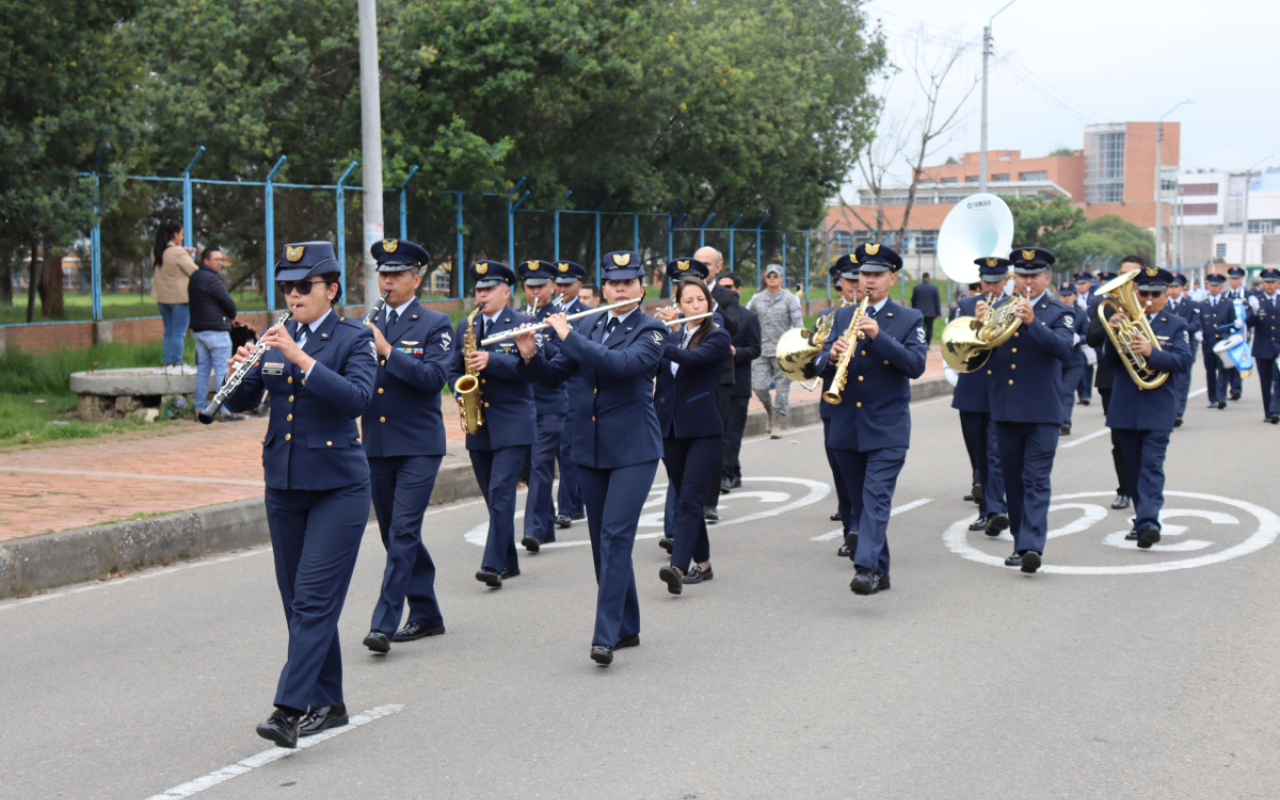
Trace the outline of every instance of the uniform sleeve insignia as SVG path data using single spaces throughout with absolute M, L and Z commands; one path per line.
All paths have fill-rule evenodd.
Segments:
M 540 349 L 543 348 L 545 340 L 543 334 L 539 332 L 535 332 L 535 345 Z
M 665 340 L 665 338 L 661 332 L 657 331 L 653 331 L 651 335 L 655 343 L 661 345 Z
M 451 332 L 444 331 L 441 335 L 441 348 L 446 351 L 451 350 L 452 338 Z
M 296 246 L 286 245 L 286 259 L 290 262 L 297 262 L 302 259 L 305 250 L 305 246 L 301 245 Z
M 568 263 L 558 263 L 557 266 L 560 272 L 564 273 L 569 271 L 569 267 Z
M 384 239 L 382 242 L 383 248 L 386 253 L 394 253 L 398 247 L 398 240 L 390 239 Z
M 375 342 L 371 341 L 369 343 L 371 354 L 376 361 L 378 358 L 377 350 Z
M 880 244 L 866 244 L 864 248 L 865 254 L 868 255 L 873 256 L 877 255 L 880 248 Z
M 612 259 L 616 266 L 621 267 L 629 266 L 631 260 L 630 253 L 622 253 L 620 254 L 613 254 Z
M 1071 314 L 1067 314 L 1063 316 L 1066 327 L 1074 327 L 1074 319 Z
M 925 331 L 923 326 L 918 326 L 916 330 L 917 337 L 919 342 L 924 343 L 926 339 Z
M 1184 337 L 1184 341 L 1185 343 L 1189 344 L 1189 332 L 1186 330 L 1183 331 Z

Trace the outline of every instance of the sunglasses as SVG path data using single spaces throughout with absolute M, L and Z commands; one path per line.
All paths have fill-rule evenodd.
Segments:
M 1157 297 L 1163 294 L 1163 290 L 1153 291 L 1139 290 L 1137 295 L 1144 297 L 1150 297 L 1152 298 Z
M 310 294 L 314 284 L 323 283 L 327 285 L 329 282 L 323 279 L 318 279 L 314 280 L 284 281 L 277 282 L 282 294 L 287 295 L 292 293 L 296 290 L 299 295 L 305 296 Z

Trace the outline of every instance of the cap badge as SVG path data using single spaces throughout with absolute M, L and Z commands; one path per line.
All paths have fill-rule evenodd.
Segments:
M 999 263 L 999 258 L 990 257 L 985 259 L 987 266 L 992 268 L 997 267 Z
M 297 262 L 302 259 L 305 250 L 305 246 L 301 245 L 296 246 L 286 245 L 286 259 L 290 262 Z
M 557 266 L 560 272 L 564 273 L 569 271 L 569 264 L 561 262 L 557 264 Z
M 690 262 L 687 260 L 677 261 L 677 266 L 679 270 L 683 271 L 687 271 L 690 267 Z
M 877 255 L 880 248 L 880 244 L 867 244 L 864 249 L 866 254 L 872 256 Z
M 539 262 L 535 260 L 531 260 L 527 262 L 527 269 L 530 271 L 536 271 L 539 267 Z
M 614 254 L 612 257 L 614 264 L 619 267 L 629 266 L 631 258 L 630 253 L 623 253 L 621 254 Z
M 1153 266 L 1148 266 L 1145 270 L 1147 277 L 1156 277 L 1159 271 L 1157 267 Z
M 487 264 L 483 263 L 479 263 L 475 265 L 475 270 L 478 275 L 482 275 L 486 274 L 489 268 Z
M 398 240 L 391 240 L 383 239 L 382 243 L 385 253 L 395 253 L 398 247 Z
M 1021 255 L 1024 261 L 1033 261 L 1035 258 L 1035 251 L 1032 249 L 1025 249 L 1021 251 Z

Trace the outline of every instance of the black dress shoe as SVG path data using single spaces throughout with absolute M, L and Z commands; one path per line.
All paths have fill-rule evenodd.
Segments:
M 521 575 L 519 568 L 511 567 L 506 567 L 501 574 L 501 578 L 505 580 Z
M 672 594 L 678 595 L 682 593 L 683 581 L 683 577 L 675 567 L 669 566 L 665 566 L 660 569 L 659 574 L 660 579 L 668 585 L 668 591 Z
M 603 645 L 593 645 L 590 654 L 591 659 L 601 666 L 607 666 L 612 663 L 614 652 L 613 648 Z
M 1152 545 L 1160 541 L 1161 537 L 1159 528 L 1153 525 L 1148 525 L 1139 532 L 1138 541 L 1138 547 L 1142 549 L 1150 549 Z
M 1139 534 L 1137 530 L 1132 530 L 1126 534 L 1125 539 L 1127 541 L 1138 541 L 1139 537 Z
M 975 521 L 969 525 L 969 530 L 972 531 L 986 530 L 988 523 L 989 515 L 980 514 Z
M 1029 550 L 1023 553 L 1021 561 L 1021 572 L 1029 574 L 1033 574 L 1038 571 L 1041 565 L 1041 555 L 1035 551 Z
M 1216 402 L 1210 402 L 1207 407 L 1209 409 L 1214 410 L 1218 409 L 1218 406 Z
M 571 521 L 578 521 L 582 520 L 586 518 L 585 512 L 579 512 L 571 515 Z
M 488 568 L 481 568 L 475 575 L 476 579 L 481 582 L 485 583 L 492 588 L 501 588 L 502 584 L 502 576 L 495 570 Z
M 318 734 L 330 728 L 342 727 L 349 724 L 349 717 L 344 703 L 331 706 L 312 707 L 302 719 L 299 728 L 299 737 L 306 737 Z
M 299 735 L 300 716 L 289 714 L 277 708 L 266 722 L 261 723 L 256 727 L 256 731 L 260 737 L 274 742 L 277 746 L 290 749 L 296 748 Z
M 845 546 L 848 551 L 848 555 L 851 560 L 855 557 L 858 543 L 858 534 L 856 531 L 852 531 L 845 534 Z
M 375 630 L 371 630 L 363 640 L 363 644 L 372 651 L 385 654 L 389 652 L 391 640 L 385 633 Z
M 998 513 L 991 513 L 988 518 L 988 523 L 985 531 L 988 536 L 993 537 L 999 536 L 1002 532 L 1009 528 L 1010 524 L 1008 517 L 1006 515 Z
M 1071 424 L 1062 424 L 1060 427 L 1060 435 L 1071 435 Z
M 830 515 L 830 521 L 842 521 L 841 511 L 837 510 L 837 511 Z
M 1118 494 L 1110 505 L 1111 508 L 1117 510 L 1128 508 L 1130 504 L 1130 500 L 1128 496 L 1124 494 Z
M 559 528 L 566 529 L 572 526 L 572 520 L 568 515 L 562 514 L 558 514 L 555 518 L 555 525 Z
M 1181 427 L 1183 423 L 1183 414 L 1176 414 L 1174 421 L 1174 427 Z
M 850 585 L 851 591 L 860 595 L 870 595 L 888 588 L 887 576 L 878 573 L 874 573 L 865 568 L 859 567 L 857 572 Z
M 1091 401 L 1087 398 L 1083 398 L 1078 401 L 1079 405 L 1085 406 L 1089 406 Z
M 1216 405 L 1217 409 L 1222 410 L 1227 407 L 1227 403 L 1223 400 L 1219 400 Z
M 973 485 L 972 490 L 973 502 L 981 504 L 984 496 L 983 487 L 979 485 Z
M 729 482 L 722 480 L 720 484 L 720 494 L 727 494 L 731 492 L 732 487 Z
M 839 548 L 837 554 L 840 557 L 852 557 L 852 555 L 847 544 L 842 544 Z
M 1232 391 L 1230 394 L 1230 401 L 1238 401 L 1241 397 L 1241 392 L 1237 391 Z
M 673 553 L 674 545 L 674 538 L 665 536 L 660 538 L 658 544 L 660 548 L 664 550 L 669 554 Z
M 704 520 L 711 523 L 719 522 L 720 516 L 717 510 L 709 507 L 704 507 Z
M 966 502 L 976 502 L 974 495 L 971 493 L 967 493 L 969 494 L 964 495 L 963 500 Z
M 535 554 L 539 552 L 542 543 L 537 539 L 531 536 L 524 536 L 521 543 L 526 549 L 528 553 Z
M 1022 565 L 1023 559 L 1022 554 L 1016 551 L 1013 554 L 1005 559 L 1004 564 L 1011 567 L 1018 567 Z
M 694 565 L 683 578 L 682 582 L 685 584 L 696 584 L 712 580 L 714 576 L 710 565 L 704 571 L 699 565 Z
M 1280 424 L 1280 413 L 1271 413 L 1268 418 L 1268 422 L 1272 424 Z
M 621 649 L 640 646 L 640 637 L 638 633 L 620 637 L 617 642 L 614 649 Z
M 733 478 L 730 484 L 730 489 L 737 489 L 742 487 L 742 481 L 740 476 L 736 476 L 738 477 Z
M 434 625 L 426 625 L 414 622 L 409 622 L 392 636 L 392 642 L 405 642 L 417 640 L 422 638 L 444 634 L 446 630 L 444 624 Z

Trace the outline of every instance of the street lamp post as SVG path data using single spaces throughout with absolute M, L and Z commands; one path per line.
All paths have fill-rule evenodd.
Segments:
M 1162 249 L 1166 254 L 1165 263 L 1167 263 L 1167 250 L 1164 246 L 1162 235 L 1163 229 L 1162 199 L 1163 191 L 1162 164 L 1163 134 L 1163 123 L 1165 118 L 1178 108 L 1193 101 L 1189 99 L 1180 102 L 1159 118 L 1156 155 L 1155 204 L 1156 215 L 1155 226 L 1156 249 L 1155 260 L 1157 265 L 1162 263 L 1161 255 Z
M 996 17 L 1017 0 L 1011 0 L 991 16 L 983 30 L 981 120 L 981 127 L 979 193 L 987 192 L 988 174 L 988 61 L 992 43 L 992 23 Z
M 1250 184 L 1252 170 L 1271 158 L 1273 156 L 1267 156 L 1249 167 L 1246 171 L 1243 189 L 1242 228 L 1242 237 L 1241 241 L 1242 247 L 1240 267 L 1244 270 L 1247 260 L 1248 223 L 1249 225 L 1248 214 L 1249 184 Z

